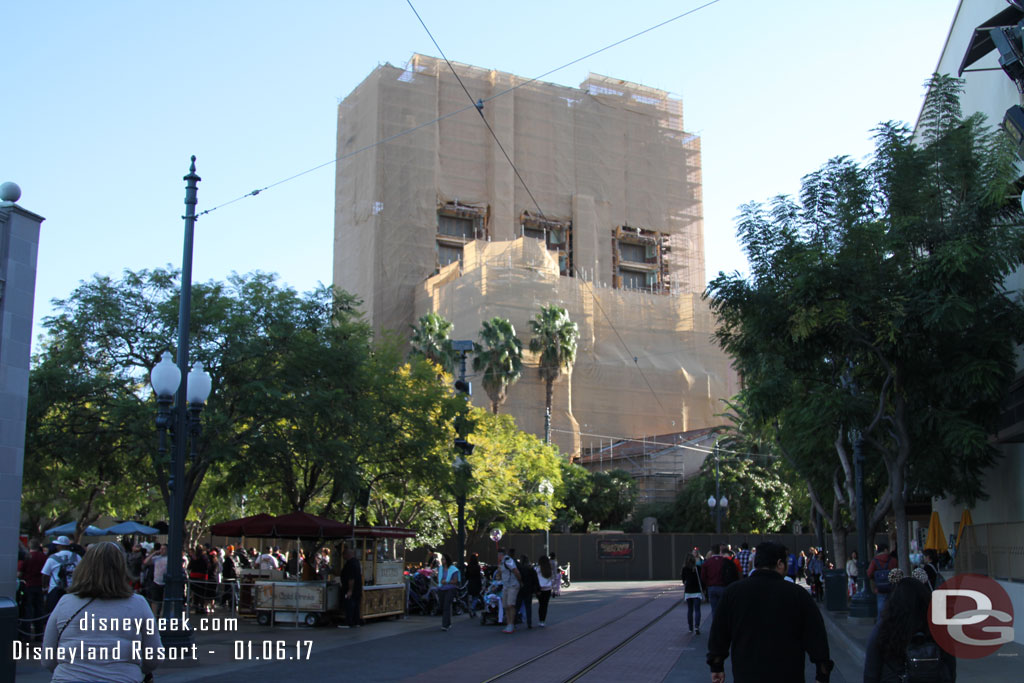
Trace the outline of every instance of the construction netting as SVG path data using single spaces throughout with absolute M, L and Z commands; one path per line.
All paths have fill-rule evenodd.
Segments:
M 454 339 L 476 339 L 482 321 L 495 316 L 510 318 L 526 346 L 529 338 L 528 322 L 544 304 L 563 305 L 580 328 L 579 354 L 571 375 L 555 383 L 552 438 L 567 452 L 579 453 L 582 432 L 628 437 L 686 431 L 720 423 L 721 400 L 736 392 L 736 380 L 727 359 L 712 342 L 713 319 L 699 294 L 705 287 L 699 138 L 684 131 L 681 101 L 659 90 L 593 74 L 577 89 L 523 79 L 514 75 L 455 63 L 472 101 L 443 60 L 416 55 L 405 68 L 379 66 L 339 107 L 334 284 L 362 296 L 374 328 L 408 334 L 419 315 L 434 310 L 455 323 Z M 522 429 L 543 433 L 544 387 L 532 365 L 511 391 L 502 411 L 515 415 Z M 489 405 L 481 389 L 473 401 Z M 480 107 L 493 133 L 481 122 Z

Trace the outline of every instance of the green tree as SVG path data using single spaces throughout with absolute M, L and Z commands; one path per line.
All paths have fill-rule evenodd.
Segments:
M 763 457 L 721 457 L 719 464 L 719 492 L 728 499 L 728 507 L 722 514 L 722 533 L 773 533 L 782 531 L 792 512 L 792 491 L 784 476 L 783 465 L 778 458 Z M 715 531 L 715 513 L 708 505 L 708 499 L 716 492 L 715 457 L 709 456 L 703 463 L 698 475 L 688 481 L 676 500 L 673 510 L 673 529 L 690 533 Z
M 476 427 L 470 440 L 475 444 L 474 452 L 466 458 L 471 467 L 471 480 L 466 505 L 467 537 L 472 542 L 486 538 L 490 530 L 497 527 L 507 530 L 531 530 L 547 528 L 551 517 L 557 513 L 559 505 L 558 494 L 562 484 L 561 457 L 556 448 L 545 444 L 533 435 L 520 431 L 511 416 L 489 414 L 481 409 L 472 409 Z M 448 509 L 448 532 L 453 536 L 457 528 L 453 494 Z M 542 484 L 545 480 L 551 483 L 556 493 L 553 500 L 542 492 Z M 454 472 L 452 472 L 448 491 L 454 491 Z
M 875 502 L 893 510 L 902 562 L 907 562 L 908 534 L 905 506 L 908 496 L 950 496 L 970 503 L 984 495 L 980 473 L 994 460 L 990 438 L 1001 400 L 1014 376 L 1014 347 L 1024 339 L 1024 307 L 1006 295 L 1004 279 L 1024 261 L 1024 245 L 1019 204 L 1011 200 L 1012 153 L 1003 135 L 988 128 L 980 115 L 962 117 L 959 107 L 960 80 L 938 75 L 931 80 L 916 138 L 905 126 L 885 122 L 877 131 L 875 157 L 864 166 L 840 157 L 804 179 L 799 201 L 780 196 L 767 211 L 757 205 L 745 206 L 738 230 L 751 266 L 750 278 L 721 274 L 709 285 L 708 294 L 720 324 L 717 339 L 734 360 L 761 418 L 777 422 L 782 444 L 795 444 L 794 432 L 811 424 L 805 405 L 803 420 L 778 396 L 799 387 L 815 393 L 819 406 L 835 411 L 819 423 L 814 443 L 836 443 L 848 451 L 855 428 L 884 465 L 887 485 Z M 842 492 L 851 481 L 844 465 Z
M 538 370 L 545 383 L 545 442 L 550 444 L 550 420 L 553 385 L 563 371 L 569 373 L 575 360 L 579 333 L 577 324 L 571 321 L 565 309 L 554 305 L 543 306 L 540 312 L 529 322 L 533 335 L 528 346 L 532 353 L 539 354 Z
M 438 365 L 446 372 L 450 374 L 454 373 L 455 364 L 459 353 L 453 350 L 450 336 L 453 329 L 453 324 L 438 313 L 430 312 L 420 317 L 417 324 L 413 326 L 413 332 L 410 342 L 412 347 L 411 355 L 420 356 Z
M 508 319 L 496 317 L 483 322 L 479 335 L 482 344 L 474 342 L 473 370 L 477 373 L 482 372 L 482 384 L 490 399 L 492 413 L 497 415 L 499 407 L 506 401 L 508 388 L 520 379 L 522 367 L 522 343 L 516 335 L 514 327 Z
M 590 481 L 590 491 L 577 509 L 582 519 L 582 526 L 584 530 L 594 527 L 609 528 L 620 524 L 633 512 L 638 494 L 636 480 L 627 472 L 620 469 L 603 472 L 591 472 L 589 477 Z

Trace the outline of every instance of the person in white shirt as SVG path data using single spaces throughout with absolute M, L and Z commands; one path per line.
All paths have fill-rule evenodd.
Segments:
M 540 591 L 537 595 L 538 599 L 538 608 L 539 626 L 544 628 L 547 615 L 548 604 L 551 597 L 553 585 L 557 578 L 557 572 L 553 570 L 551 563 L 548 557 L 542 554 L 538 561 L 538 565 L 535 569 L 540 587 Z
M 72 579 L 74 570 L 82 558 L 68 548 L 71 544 L 71 540 L 67 536 L 61 535 L 54 542 L 57 547 L 57 551 L 48 557 L 41 571 L 43 588 L 47 590 L 45 609 L 47 613 L 51 612 L 61 597 L 67 590 Z M 66 578 L 67 584 L 62 584 L 60 577 L 61 567 L 67 566 Z
M 278 561 L 276 559 L 270 552 L 265 552 L 257 559 L 257 568 L 261 570 L 275 570 L 279 569 Z

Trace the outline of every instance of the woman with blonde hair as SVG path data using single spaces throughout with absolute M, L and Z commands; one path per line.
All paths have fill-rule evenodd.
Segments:
M 162 645 L 153 615 L 145 598 L 132 591 L 124 550 L 112 541 L 91 545 L 74 573 L 71 587 L 57 604 L 46 625 L 42 651 L 43 663 L 53 674 L 51 681 L 107 681 L 115 683 L 141 683 L 157 666 L 156 658 L 140 659 L 133 657 L 134 643 L 141 643 L 141 651 L 155 656 Z M 59 647 L 76 654 L 73 660 L 68 656 L 58 661 Z

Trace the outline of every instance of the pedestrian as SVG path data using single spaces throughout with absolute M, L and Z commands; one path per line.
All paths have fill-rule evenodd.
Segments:
M 822 616 L 807 591 L 783 580 L 787 570 L 787 549 L 779 543 L 767 542 L 758 544 L 755 555 L 755 567 L 748 580 L 736 582 L 724 591 L 710 630 L 707 659 L 713 683 L 725 683 L 724 660 L 731 656 L 734 683 L 791 683 L 804 681 L 805 652 L 816 667 L 815 681 L 828 683 L 833 664 L 830 659 L 828 641 Z
M 343 550 L 342 555 L 343 565 L 341 575 L 341 583 L 344 594 L 344 607 L 346 619 L 346 627 L 355 628 L 361 625 L 361 618 L 360 614 L 362 590 L 362 568 L 352 549 L 346 545 Z
M 440 585 L 438 593 L 440 599 L 442 615 L 442 630 L 447 631 L 451 629 L 452 603 L 461 582 L 458 568 L 453 565 L 450 555 L 446 553 L 442 555 L 442 562 L 439 572 Z
M 931 591 L 927 584 L 916 580 L 902 580 L 895 583 L 885 607 L 868 640 L 863 679 L 864 683 L 881 683 L 889 681 L 921 680 L 943 683 L 956 681 L 956 660 L 933 641 L 929 634 L 928 613 Z
M 557 597 L 561 595 L 562 579 L 562 573 L 555 554 L 553 551 L 548 557 L 555 576 L 552 583 L 552 597 Z
M 873 591 L 876 595 L 877 613 L 877 618 L 881 619 L 882 612 L 892 588 L 889 576 L 890 571 L 898 567 L 898 561 L 895 554 L 891 554 L 887 543 L 883 542 L 877 545 L 878 554 L 869 563 L 866 574 L 867 578 L 871 581 Z
M 193 614 L 201 614 L 206 612 L 206 604 L 208 592 L 209 560 L 202 546 L 196 546 L 193 551 L 192 556 L 187 565 L 188 577 L 188 588 L 191 599 Z
M 498 551 L 498 566 L 497 570 L 502 584 L 502 602 L 506 624 L 503 633 L 514 633 L 515 615 L 515 608 L 521 583 L 520 573 L 513 558 L 505 553 L 505 549 L 501 547 Z
M 551 562 L 548 557 L 542 554 L 535 569 L 538 589 L 537 595 L 538 599 L 538 624 L 541 628 L 545 627 L 549 603 L 552 592 L 552 587 L 556 577 L 556 572 L 552 569 Z
M 823 598 L 823 594 L 822 577 L 824 568 L 822 556 L 821 552 L 815 548 L 810 548 L 810 556 L 807 561 L 808 582 L 811 588 L 812 595 L 819 603 Z
M 159 631 L 153 627 L 152 615 L 144 597 L 133 592 L 123 549 L 116 543 L 105 542 L 91 545 L 74 573 L 73 581 L 68 593 L 61 598 L 47 622 L 43 645 L 44 666 L 53 673 L 52 681 L 116 681 L 138 683 L 156 668 L 159 649 L 162 645 Z M 90 653 L 75 658 L 74 653 Z
M 704 591 L 695 557 L 691 554 L 687 556 L 680 576 L 684 586 L 684 598 L 688 605 L 687 618 L 688 627 L 690 633 L 700 634 L 701 608 Z
M 222 581 L 220 584 L 221 591 L 220 598 L 221 605 L 234 609 L 235 605 L 235 592 L 238 576 L 234 554 L 234 547 L 230 545 L 225 548 L 224 556 L 222 560 Z
M 523 612 L 525 621 L 528 629 L 532 629 L 532 607 L 533 597 L 539 592 L 540 588 L 536 573 L 527 556 L 523 555 L 518 558 L 517 564 L 521 578 L 521 586 L 517 597 L 516 614 Z
M 717 606 L 726 587 L 738 579 L 738 570 L 732 559 L 721 555 L 721 547 L 718 543 L 711 546 L 711 554 L 705 560 L 701 568 L 701 581 L 708 594 L 712 617 L 714 617 Z
M 809 584 L 807 580 L 808 558 L 805 551 L 801 550 L 798 556 L 797 571 L 797 580 L 803 580 Z
M 740 544 L 740 549 L 736 555 L 736 559 L 739 561 L 740 567 L 740 577 L 746 577 L 750 573 L 752 566 L 752 557 L 748 542 L 744 542 Z
M 923 553 L 925 562 L 924 561 L 923 568 L 928 577 L 928 583 L 931 589 L 933 590 L 943 583 L 945 579 L 940 572 L 938 568 L 939 561 L 938 552 L 932 548 L 926 548 Z
M 55 550 L 46 560 L 41 571 L 41 585 L 46 592 L 45 605 L 45 613 L 51 613 L 59 600 L 69 589 L 73 581 L 73 574 L 82 557 L 70 549 L 72 542 L 67 536 L 61 535 L 54 542 Z
M 148 585 L 147 596 L 152 611 L 155 616 L 159 616 L 162 611 L 165 587 L 165 579 L 168 565 L 167 546 L 156 542 L 152 551 L 144 561 L 144 569 L 149 568 L 150 572 L 147 581 Z
M 856 591 L 856 583 L 859 572 L 858 559 L 857 550 L 850 553 L 849 558 L 846 564 L 846 571 L 848 578 L 848 597 L 852 598 Z
M 268 550 L 259 555 L 255 563 L 256 568 L 262 571 L 271 571 L 279 569 L 279 565 L 277 559 L 270 550 Z
M 473 553 L 470 557 L 466 569 L 467 594 L 470 605 L 472 609 L 477 609 L 479 602 L 480 604 L 483 585 L 483 578 L 481 568 L 479 562 L 479 554 Z
M 26 557 L 18 562 L 18 573 L 24 585 L 24 621 L 21 628 L 23 636 L 32 641 L 41 640 L 45 624 L 43 618 L 46 614 L 42 571 L 47 559 L 41 548 L 40 539 L 34 538 L 29 540 L 29 551 Z

